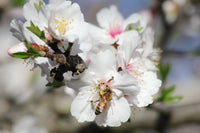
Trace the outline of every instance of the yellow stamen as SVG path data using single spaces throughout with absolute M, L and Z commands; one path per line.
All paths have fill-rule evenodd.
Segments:
M 74 19 L 70 19 L 68 16 L 66 20 L 65 17 L 62 17 L 61 20 L 55 20 L 56 25 L 55 28 L 56 29 L 58 30 L 61 35 L 64 35 L 69 28 L 70 27 L 66 27 L 72 24 L 73 21 L 74 23 Z

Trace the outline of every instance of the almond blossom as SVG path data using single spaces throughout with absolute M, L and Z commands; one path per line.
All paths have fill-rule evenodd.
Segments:
M 21 42 L 21 44 L 27 44 L 28 43 L 41 53 L 35 57 L 35 53 L 33 54 L 35 59 L 31 60 L 34 62 L 34 68 L 38 66 L 42 69 L 42 75 L 46 75 L 49 82 L 51 82 L 55 79 L 61 81 L 65 78 L 64 73 L 71 70 L 68 61 L 72 60 L 74 58 L 78 58 L 78 60 L 82 60 L 77 54 L 85 50 L 88 51 L 91 47 L 83 37 L 87 37 L 86 26 L 84 21 L 83 14 L 81 13 L 79 5 L 70 1 L 61 0 L 55 1 L 51 0 L 49 4 L 45 4 L 42 0 L 31 0 L 23 6 L 23 10 L 26 21 L 25 23 L 14 19 L 11 23 L 12 31 L 13 35 L 17 37 Z M 23 54 L 23 56 L 18 56 L 21 57 L 27 56 L 32 54 L 29 49 L 25 50 L 21 46 L 18 45 L 9 50 L 8 52 L 10 55 Z M 63 62 L 58 60 L 68 60 Z M 77 72 L 73 69 L 73 74 Z M 69 80 L 69 75 L 65 80 Z M 67 62 L 68 66 L 64 67 L 63 65 L 66 65 Z M 62 64 L 62 72 L 60 72 L 61 68 Z M 17 53 L 21 51 L 23 53 Z M 59 77 L 57 74 L 55 73 L 59 73 Z M 57 79 L 53 77 L 58 77 Z
M 132 95 L 136 95 L 139 91 L 136 87 L 136 83 L 134 79 L 126 73 L 117 73 L 116 59 L 114 55 L 111 51 L 107 50 L 105 52 L 101 52 L 91 59 L 91 63 L 88 68 L 79 79 L 79 83 L 75 82 L 80 85 L 80 91 L 75 98 L 72 103 L 71 108 L 71 112 L 74 117 L 76 117 L 79 122 L 89 121 L 93 121 L 95 120 L 98 125 L 109 126 L 120 126 L 121 122 L 125 122 L 129 119 L 130 115 L 130 109 L 129 104 L 125 96 Z M 103 102 L 107 103 L 108 101 L 108 105 L 104 107 L 100 114 L 97 113 L 97 104 L 102 100 L 101 93 L 108 93 L 106 92 L 101 92 L 107 87 L 111 92 L 111 99 Z
M 128 31 L 138 31 L 141 33 L 143 32 L 147 24 L 147 19 L 143 18 L 143 16 L 139 14 L 136 13 L 131 15 L 126 19 L 124 19 L 122 15 L 118 11 L 116 6 L 113 5 L 108 8 L 104 8 L 100 10 L 97 14 L 97 21 L 98 23 L 101 28 L 95 27 L 97 26 L 90 25 L 91 31 L 91 38 L 95 40 L 95 42 L 99 43 L 99 46 L 102 45 L 105 47 L 105 45 L 110 45 L 114 44 L 126 39 L 124 34 L 127 34 Z M 127 38 L 130 40 L 133 38 Z
M 149 32 L 151 31 L 149 30 L 146 32 L 150 33 L 145 36 L 147 40 L 144 40 L 148 42 L 141 49 L 141 42 L 136 41 L 132 41 L 128 43 L 124 43 L 119 46 L 118 49 L 118 60 L 119 68 L 122 70 L 127 70 L 129 73 L 137 82 L 138 87 L 140 91 L 138 95 L 135 97 L 137 100 L 129 104 L 135 105 L 138 107 L 143 107 L 148 105 L 152 103 L 153 102 L 153 98 L 152 96 L 157 93 L 161 85 L 161 81 L 157 78 L 156 71 L 157 67 L 153 60 L 150 59 L 151 55 L 154 51 L 153 50 L 153 32 Z M 132 99 L 134 97 L 130 96 L 127 96 L 128 99 Z M 137 36 L 135 36 L 134 40 L 137 40 Z

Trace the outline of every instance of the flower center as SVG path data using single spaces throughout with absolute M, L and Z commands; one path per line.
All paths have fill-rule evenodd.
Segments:
M 99 84 L 96 84 L 94 89 L 96 90 L 94 91 L 98 91 L 100 96 L 100 97 L 104 95 L 108 92 L 111 92 L 112 86 L 111 87 L 111 82 L 113 79 L 113 77 L 107 81 L 104 79 L 99 80 L 98 83 Z
M 119 24 L 113 24 L 111 25 L 110 23 L 109 30 L 109 34 L 114 40 L 115 38 L 115 37 L 123 32 L 123 29 L 121 25 Z
M 69 17 L 65 18 L 65 17 L 60 18 L 62 19 L 56 19 L 55 22 L 55 29 L 58 30 L 61 35 L 64 35 L 65 34 L 67 30 L 69 30 L 70 27 L 69 27 L 72 23 L 73 21 L 74 23 L 74 19 L 70 19 Z
M 125 68 L 129 73 L 132 77 L 137 78 L 144 74 L 144 72 L 140 71 L 139 66 L 135 65 L 133 63 L 131 64 L 127 64 L 126 63 Z

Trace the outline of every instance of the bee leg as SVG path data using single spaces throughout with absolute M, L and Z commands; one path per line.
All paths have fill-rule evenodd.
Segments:
M 89 100 L 89 102 L 94 103 L 99 102 L 99 100 L 94 100 L 96 101 L 92 100 Z

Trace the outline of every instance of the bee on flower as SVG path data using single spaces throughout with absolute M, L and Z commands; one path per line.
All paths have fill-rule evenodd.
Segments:
M 50 83 L 48 85 L 57 85 L 60 83 L 65 85 L 65 92 L 73 96 L 73 101 L 71 105 L 71 113 L 79 122 L 90 121 L 94 121 L 101 126 L 109 126 L 114 127 L 119 126 L 130 118 L 132 106 L 137 107 L 145 107 L 153 102 L 153 95 L 157 93 L 161 85 L 161 81 L 157 77 L 156 73 L 157 69 L 155 60 L 159 60 L 159 54 L 157 54 L 157 50 L 153 48 L 154 36 L 153 30 L 147 27 L 146 19 L 141 14 L 133 14 L 125 20 L 114 5 L 109 8 L 104 8 L 97 13 L 97 20 L 101 28 L 85 22 L 83 15 L 78 4 L 70 1 L 62 0 L 51 0 L 47 5 L 41 0 L 30 0 L 24 7 L 24 14 L 26 21 L 25 23 L 15 20 L 11 21 L 11 31 L 15 37 L 19 39 L 21 43 L 9 49 L 8 52 L 13 57 L 32 60 L 34 63 L 34 67 L 39 67 L 42 71 L 42 75 L 45 75 Z

